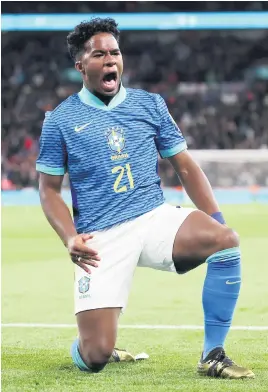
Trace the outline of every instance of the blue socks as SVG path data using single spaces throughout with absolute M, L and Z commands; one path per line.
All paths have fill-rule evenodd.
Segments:
M 76 339 L 73 343 L 71 349 L 71 356 L 74 363 L 81 371 L 91 371 L 91 370 L 84 362 L 79 352 L 79 339 Z
M 240 248 L 236 247 L 217 252 L 209 257 L 206 261 L 208 264 L 206 276 L 203 289 L 203 302 L 205 329 L 205 339 L 204 343 L 203 360 L 215 347 L 223 347 L 224 343 L 232 321 L 234 311 L 239 294 L 241 282 Z

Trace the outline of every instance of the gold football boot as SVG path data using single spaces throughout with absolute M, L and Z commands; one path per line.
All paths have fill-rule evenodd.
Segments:
M 221 348 L 216 348 L 211 351 L 205 359 L 201 359 L 198 365 L 197 371 L 200 375 L 218 378 L 232 379 L 255 378 L 254 373 L 250 370 L 243 367 L 236 365 L 227 355 L 226 357 L 225 351 Z
M 147 354 L 143 353 L 136 355 L 135 357 L 131 354 L 125 350 L 116 348 L 113 351 L 112 355 L 109 360 L 108 363 L 119 362 L 135 362 L 133 361 L 148 359 L 149 357 Z

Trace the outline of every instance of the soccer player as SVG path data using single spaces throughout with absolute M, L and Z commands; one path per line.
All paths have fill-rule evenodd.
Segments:
M 123 61 L 119 46 L 119 32 L 116 22 L 111 18 L 101 19 L 97 18 L 78 25 L 67 37 L 69 51 L 83 79 L 83 87 L 80 92 L 69 97 L 45 118 L 40 143 L 40 154 L 37 161 L 37 169 L 40 173 L 40 197 L 44 213 L 66 247 L 75 266 L 75 309 L 80 337 L 72 345 L 72 359 L 79 369 L 90 372 L 100 372 L 109 361 L 132 360 L 132 356 L 126 352 L 114 349 L 119 315 L 126 305 L 134 271 L 137 265 L 183 274 L 207 262 L 207 273 L 204 283 L 203 300 L 205 335 L 203 352 L 197 368 L 200 375 L 237 379 L 255 377 L 252 371 L 237 365 L 225 354 L 224 343 L 230 327 L 240 288 L 241 281 L 239 239 L 235 232 L 226 225 L 207 178 L 187 150 L 185 139 L 170 115 L 162 97 L 139 89 L 124 88 L 122 84 Z M 158 153 L 164 158 L 168 158 L 179 176 L 184 187 L 197 208 L 176 208 L 165 203 L 157 170 Z M 73 219 L 61 196 L 61 185 L 66 171 L 69 175 L 73 207 Z

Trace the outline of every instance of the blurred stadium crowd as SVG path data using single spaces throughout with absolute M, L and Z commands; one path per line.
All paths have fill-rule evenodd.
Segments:
M 2 12 L 5 13 L 77 13 L 104 12 L 174 12 L 181 11 L 185 12 L 192 11 L 210 11 L 214 12 L 221 11 L 262 11 L 268 8 L 268 7 L 265 1 L 209 1 L 210 2 L 202 1 L 181 1 L 177 2 L 171 1 L 107 1 L 103 2 L 95 1 L 69 1 L 65 2 L 57 1 L 50 2 L 30 1 L 31 2 L 23 1 L 2 1 Z
M 193 149 L 245 149 L 268 148 L 268 30 L 243 31 L 171 31 L 123 32 L 120 44 L 124 56 L 125 66 L 123 81 L 125 87 L 143 88 L 154 93 L 160 93 L 165 99 L 172 115 L 185 136 L 189 147 Z M 2 35 L 2 189 L 15 189 L 37 185 L 37 174 L 35 170 L 35 162 L 38 151 L 38 143 L 45 112 L 54 108 L 67 97 L 81 88 L 80 75 L 75 71 L 66 49 L 66 32 L 9 32 Z M 96 3 L 62 2 L 57 8 L 57 2 L 29 2 L 22 8 L 22 2 L 6 2 L 1 12 L 85 12 L 100 11 Z M 102 11 L 113 12 L 121 12 L 124 6 L 126 12 L 152 11 L 152 2 L 102 2 Z M 178 180 L 168 163 L 160 160 L 160 172 L 164 185 L 178 185 Z M 153 11 L 179 11 L 168 2 L 156 2 Z M 247 10 L 261 10 L 264 2 L 247 2 Z M 217 11 L 221 2 L 207 2 L 206 5 L 212 10 Z M 230 3 L 238 6 L 240 2 L 223 2 L 230 7 Z M 103 10 L 104 3 L 107 9 Z M 194 7 L 199 7 L 197 2 Z

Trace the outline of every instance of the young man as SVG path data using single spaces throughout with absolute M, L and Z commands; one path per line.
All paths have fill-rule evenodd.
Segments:
M 203 292 L 203 303 L 205 323 L 204 349 L 198 365 L 199 374 L 208 376 L 237 379 L 255 377 L 251 371 L 237 365 L 226 356 L 223 346 L 230 327 L 241 284 L 239 240 L 237 236 L 225 223 L 207 178 L 188 152 L 185 140 L 169 113 L 164 100 L 158 95 L 135 89 L 125 89 L 122 85 L 123 60 L 119 47 L 119 32 L 114 19 L 96 19 L 79 25 L 67 36 L 68 47 L 76 68 L 82 75 L 84 85 L 80 92 L 71 96 L 46 117 L 42 131 L 40 153 L 37 163 L 37 169 L 40 173 L 40 194 L 42 207 L 47 218 L 67 248 L 75 266 L 75 310 L 79 331 L 79 339 L 72 345 L 72 359 L 81 370 L 99 372 L 110 360 L 133 360 L 130 354 L 114 349 L 119 313 L 126 305 L 134 271 L 137 265 L 181 273 L 185 273 L 206 261 L 208 265 Z M 158 151 L 162 158 L 168 158 L 179 176 L 187 192 L 198 209 L 178 208 L 165 204 L 157 171 Z M 72 195 L 74 224 L 70 213 L 60 194 L 63 177 L 68 170 Z

